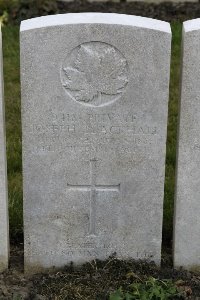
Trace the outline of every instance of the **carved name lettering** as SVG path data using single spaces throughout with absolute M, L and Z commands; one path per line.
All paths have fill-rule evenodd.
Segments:
M 129 133 L 133 135 L 153 135 L 157 134 L 157 129 L 156 127 L 142 126 L 130 126 L 116 125 L 108 126 L 110 125 L 83 126 L 71 125 L 55 124 L 43 125 L 37 124 L 32 126 L 32 132 L 40 134 L 43 133 L 50 133 L 54 134 L 63 132 L 68 133 L 79 133 L 77 132 L 88 134 L 96 134 L 100 133 L 107 134 L 112 134 Z

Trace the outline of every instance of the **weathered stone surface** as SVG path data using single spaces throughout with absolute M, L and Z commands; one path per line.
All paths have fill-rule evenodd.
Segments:
M 21 28 L 21 65 L 23 133 L 24 213 L 25 237 L 25 267 L 28 272 L 35 272 L 42 268 L 61 267 L 73 260 L 77 264 L 96 258 L 104 259 L 115 252 L 119 258 L 151 259 L 160 264 L 164 176 L 169 74 L 171 33 L 169 24 L 161 21 L 133 16 L 110 14 L 86 13 L 88 14 L 71 14 L 38 18 L 23 22 Z
M 4 116 L 4 104 L 3 81 L 3 68 L 2 47 L 2 43 L 1 28 L 0 30 L 0 85 L 0 272 L 5 270 L 8 266 L 8 255 L 9 251 L 8 232 L 8 212 L 7 189 L 7 181 L 6 160 L 6 146 Z
M 177 180 L 176 203 L 176 207 L 174 221 L 174 263 L 175 267 L 182 266 L 189 269 L 200 267 L 200 201 L 199 197 L 200 193 L 200 121 L 199 117 L 200 115 L 200 56 L 199 52 L 200 46 L 200 19 L 185 22 L 183 26 L 183 50 L 182 73 L 181 94 L 179 136 L 179 142 L 177 160 Z

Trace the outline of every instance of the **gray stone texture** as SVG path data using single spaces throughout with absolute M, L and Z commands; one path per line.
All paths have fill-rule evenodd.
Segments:
M 174 263 L 175 267 L 183 266 L 188 269 L 195 269 L 200 267 L 200 117 L 200 51 L 200 19 L 185 22 L 183 26 L 183 42 L 182 49 L 183 53 L 182 66 L 181 95 L 180 108 L 179 140 L 177 160 L 177 176 L 176 199 L 176 204 L 174 220 Z
M 7 187 L 6 152 L 6 147 L 5 128 L 4 105 L 3 81 L 3 66 L 2 47 L 2 43 L 1 28 L 0 31 L 0 272 L 4 271 L 8 266 L 9 245 L 8 236 L 8 214 Z
M 24 21 L 21 26 L 21 72 L 22 94 L 23 140 L 24 211 L 25 241 L 25 268 L 27 272 L 33 272 L 52 267 L 61 267 L 71 262 L 78 264 L 97 258 L 102 260 L 115 253 L 120 258 L 150 259 L 160 264 L 162 227 L 166 137 L 170 59 L 171 30 L 169 24 L 161 21 L 133 16 L 110 14 L 87 13 L 85 14 L 70 14 L 45 17 Z

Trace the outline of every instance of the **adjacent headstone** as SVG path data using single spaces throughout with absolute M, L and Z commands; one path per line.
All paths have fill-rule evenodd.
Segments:
M 82 13 L 43 17 L 21 22 L 21 67 L 23 134 L 24 215 L 25 237 L 25 267 L 27 272 L 34 272 L 54 266 L 61 267 L 71 262 L 78 264 L 97 258 L 102 260 L 115 253 L 120 258 L 150 259 L 160 264 L 162 226 L 166 136 L 167 120 L 171 33 L 169 24 L 156 20 L 126 15 L 91 13 Z
M 200 117 L 200 51 L 200 19 L 188 21 L 183 24 L 183 50 L 182 73 L 181 94 L 180 113 L 179 138 L 177 161 L 177 178 L 176 205 L 174 221 L 174 265 L 177 267 L 182 266 L 189 269 L 194 269 L 200 267 Z
M 2 47 L 2 43 L 1 28 L 0 30 L 0 85 L 0 272 L 4 271 L 8 266 L 8 262 L 9 244 L 8 239 L 9 241 L 8 234 L 8 211 L 7 190 L 7 185 L 6 150 L 5 128 L 4 111 L 4 103 L 3 80 L 3 66 Z

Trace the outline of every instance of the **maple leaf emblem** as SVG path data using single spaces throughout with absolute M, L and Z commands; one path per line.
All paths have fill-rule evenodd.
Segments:
M 101 95 L 116 95 L 121 94 L 123 90 L 128 82 L 127 71 L 127 64 L 126 60 L 118 50 L 111 46 L 107 44 L 98 42 L 92 42 L 88 43 L 85 43 L 80 46 L 79 47 L 75 56 L 74 62 L 69 66 L 63 68 L 65 79 L 63 85 L 65 89 L 73 92 L 73 95 L 76 100 L 87 103 L 92 101 L 97 97 L 101 103 Z

